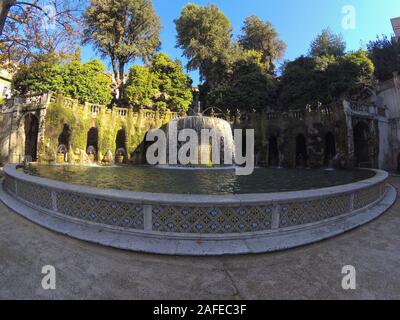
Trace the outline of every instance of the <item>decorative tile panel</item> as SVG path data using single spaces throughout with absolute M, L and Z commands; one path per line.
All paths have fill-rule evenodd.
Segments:
M 279 224 L 280 228 L 285 228 L 305 224 L 313 223 L 338 216 L 350 212 L 350 194 L 343 195 L 308 201 L 302 201 L 280 205 L 280 222 Z
M 385 191 L 385 186 L 384 184 L 380 184 L 368 189 L 366 189 L 355 192 L 354 203 L 354 208 L 355 210 L 363 208 L 376 201 L 382 196 Z
M 156 205 L 152 208 L 153 224 L 153 230 L 161 232 L 204 233 L 218 234 L 227 233 L 236 233 L 253 232 L 271 229 L 273 206 L 271 205 L 248 207 L 179 207 Z
M 7 175 L 6 175 L 3 184 L 5 189 L 9 192 L 13 194 L 15 194 L 16 190 L 15 189 L 15 180 L 9 176 Z
M 273 212 L 277 213 L 279 217 L 279 226 L 274 227 L 284 228 L 317 222 L 336 217 L 350 212 L 352 197 L 352 193 L 331 196 L 323 196 L 319 199 L 309 200 L 301 200 L 280 204 L 279 206 L 269 203 L 243 206 L 238 205 L 214 206 L 190 206 L 158 204 L 149 205 L 151 213 L 153 231 L 172 233 L 213 234 L 244 233 L 272 230 Z M 4 188 L 11 194 L 17 193 L 20 198 L 39 207 L 50 210 L 56 210 L 61 214 L 75 218 L 100 224 L 139 230 L 144 230 L 144 218 L 145 212 L 144 205 L 109 199 L 99 199 L 94 196 L 58 190 L 13 178 L 6 174 L 4 181 Z M 354 210 L 363 208 L 380 199 L 386 191 L 386 183 L 381 183 L 366 189 L 355 191 L 353 204 Z M 17 181 L 17 188 L 14 182 Z
M 77 194 L 57 191 L 56 195 L 58 212 L 66 215 L 72 217 L 92 222 L 115 226 L 133 229 L 144 229 L 143 206 L 129 203 L 93 198 Z
M 34 184 L 26 182 L 21 181 L 17 181 L 18 196 L 28 202 L 40 207 L 51 210 L 52 208 L 52 203 L 51 192 L 48 188 L 44 187 Z

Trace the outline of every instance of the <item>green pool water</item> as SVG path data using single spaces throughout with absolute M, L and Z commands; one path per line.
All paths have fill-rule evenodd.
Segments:
M 91 167 L 68 165 L 41 165 L 35 164 L 23 169 L 28 174 L 78 185 L 142 192 L 177 194 L 206 194 L 217 195 L 266 193 L 305 190 L 335 186 L 352 183 L 373 177 L 375 173 L 368 170 L 343 170 L 331 171 L 320 169 L 316 170 L 296 169 L 284 169 L 262 168 L 256 169 L 251 176 L 235 176 L 235 170 L 221 170 L 215 169 L 209 170 L 205 169 L 201 170 L 163 169 L 155 167 L 144 166 L 128 167 Z

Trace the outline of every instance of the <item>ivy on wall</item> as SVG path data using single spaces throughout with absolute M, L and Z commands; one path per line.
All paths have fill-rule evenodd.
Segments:
M 155 113 L 154 117 L 146 117 L 144 112 L 138 113 L 135 117 L 130 110 L 125 117 L 121 117 L 116 111 L 107 110 L 103 110 L 97 113 L 96 117 L 92 117 L 92 113 L 83 105 L 76 103 L 72 106 L 64 106 L 64 97 L 60 96 L 54 102 L 50 103 L 46 110 L 45 121 L 45 126 L 44 149 L 39 152 L 52 154 L 54 159 L 60 144 L 59 139 L 63 131 L 65 125 L 67 125 L 70 132 L 68 146 L 69 152 L 74 152 L 77 148 L 86 152 L 89 130 L 94 127 L 98 129 L 98 154 L 104 156 L 109 150 L 115 156 L 117 135 L 120 130 L 125 130 L 125 139 L 126 153 L 131 156 L 142 143 L 147 132 L 153 128 L 159 128 L 171 119 L 171 113 L 163 114 Z M 51 158 L 47 161 L 53 161 Z

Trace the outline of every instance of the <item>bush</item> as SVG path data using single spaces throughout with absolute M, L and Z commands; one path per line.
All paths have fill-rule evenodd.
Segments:
M 84 64 L 77 60 L 64 64 L 56 59 L 45 59 L 23 67 L 18 71 L 13 80 L 13 86 L 16 91 L 21 94 L 35 94 L 50 91 L 56 92 L 72 98 L 77 99 L 81 102 L 87 102 L 103 104 L 110 104 L 112 96 L 110 88 L 112 81 L 110 75 L 107 74 L 104 65 L 98 60 L 94 60 Z

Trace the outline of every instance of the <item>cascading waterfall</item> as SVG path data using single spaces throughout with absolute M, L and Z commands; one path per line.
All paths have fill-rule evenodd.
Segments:
M 167 140 L 168 145 L 167 150 L 168 155 L 169 155 L 168 151 L 171 143 L 170 137 L 171 129 L 176 128 L 178 133 L 182 130 L 187 129 L 191 129 L 195 131 L 199 139 L 198 143 L 199 147 L 198 154 L 198 164 L 201 166 L 230 166 L 234 165 L 235 153 L 235 145 L 231 125 L 225 120 L 213 117 L 207 117 L 199 115 L 197 116 L 191 116 L 173 120 L 166 126 Z M 213 133 L 213 139 L 209 139 L 208 141 L 201 141 L 202 132 L 205 129 Z M 220 162 L 214 163 L 212 154 L 213 154 L 215 146 L 219 147 Z M 186 142 L 178 142 L 176 146 L 177 150 Z

